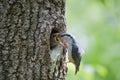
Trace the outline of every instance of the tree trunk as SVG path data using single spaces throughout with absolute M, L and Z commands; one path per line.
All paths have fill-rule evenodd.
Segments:
M 65 76 L 67 71 L 66 65 L 61 65 L 61 60 L 65 60 L 65 56 L 62 55 L 60 51 L 57 53 L 56 51 L 56 54 L 60 54 L 55 56 L 56 57 L 55 61 L 53 61 L 51 52 L 50 47 L 50 36 L 52 33 L 59 32 L 65 32 L 66 27 L 65 22 L 65 0 L 0 0 L 0 80 L 65 80 Z

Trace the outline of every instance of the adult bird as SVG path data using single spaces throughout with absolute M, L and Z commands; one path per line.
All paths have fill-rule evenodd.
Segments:
M 74 37 L 71 35 L 67 33 L 55 33 L 54 35 L 54 39 L 56 42 L 57 43 L 62 45 L 64 47 L 62 48 L 67 48 L 68 53 L 67 51 L 67 53 L 69 62 L 73 63 L 75 66 L 75 73 L 76 75 L 79 70 L 79 67 L 81 62 L 82 54 L 84 51 L 78 44 Z

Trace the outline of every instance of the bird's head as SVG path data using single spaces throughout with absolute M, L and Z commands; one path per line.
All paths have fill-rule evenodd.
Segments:
M 55 41 L 57 43 L 61 45 L 65 48 L 68 48 L 68 42 L 67 37 L 64 37 L 63 34 L 59 33 L 55 33 L 53 36 L 53 38 Z

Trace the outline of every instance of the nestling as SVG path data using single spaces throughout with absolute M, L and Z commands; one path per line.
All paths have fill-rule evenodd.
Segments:
M 64 47 L 62 48 L 67 48 L 68 50 L 68 58 L 69 62 L 73 63 L 75 66 L 75 73 L 76 75 L 79 70 L 79 68 L 82 56 L 81 55 L 84 51 L 83 50 L 78 44 L 74 38 L 72 38 L 74 37 L 69 34 L 65 33 L 59 34 L 61 33 L 56 33 L 56 36 L 54 37 L 55 41 L 62 45 Z

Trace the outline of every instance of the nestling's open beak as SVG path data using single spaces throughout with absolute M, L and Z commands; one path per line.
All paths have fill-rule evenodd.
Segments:
M 60 39 L 60 37 L 59 39 L 56 35 L 55 40 L 57 42 L 64 47 L 65 45 L 64 44 Z
M 68 48 L 68 46 L 67 42 L 63 42 L 60 38 L 56 36 L 55 39 L 56 43 L 57 42 L 65 48 Z

